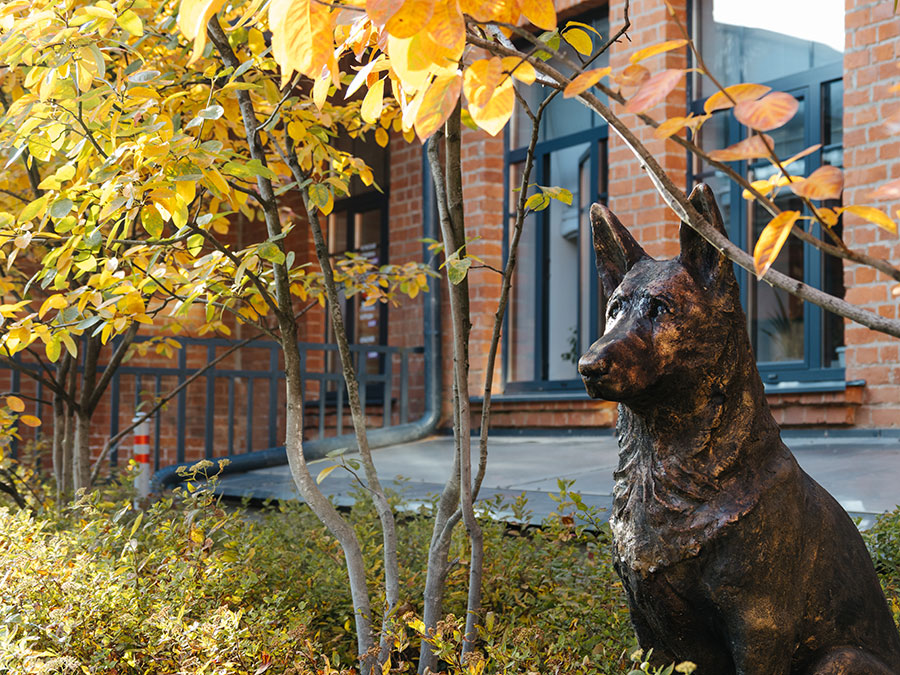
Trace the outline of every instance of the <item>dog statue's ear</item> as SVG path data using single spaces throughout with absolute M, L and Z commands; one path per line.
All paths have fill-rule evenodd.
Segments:
M 721 253 L 686 223 L 682 222 L 680 228 L 680 261 L 696 280 L 706 287 L 714 285 L 731 267 L 731 263 L 725 255 Z M 705 183 L 699 183 L 691 192 L 689 200 L 702 217 L 723 234 L 727 236 L 723 220 L 711 189 Z
M 602 204 L 594 203 L 590 210 L 593 244 L 596 256 L 596 262 L 604 295 L 608 298 L 619 285 L 626 274 L 637 262 L 649 256 L 610 210 Z

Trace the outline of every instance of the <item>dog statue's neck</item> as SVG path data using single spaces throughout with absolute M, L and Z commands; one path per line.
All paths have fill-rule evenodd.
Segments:
M 698 374 L 698 381 L 682 388 L 682 395 L 670 396 L 656 405 L 620 405 L 617 431 L 620 450 L 611 522 L 619 558 L 634 569 L 648 571 L 677 561 L 669 558 L 671 551 L 696 552 L 711 533 L 741 517 L 755 505 L 765 482 L 747 478 L 764 471 L 774 479 L 796 466 L 779 437 L 779 429 L 766 403 L 764 391 L 743 325 L 731 332 L 718 363 L 712 366 L 708 374 Z M 679 546 L 671 547 L 652 533 L 665 531 L 679 539 Z

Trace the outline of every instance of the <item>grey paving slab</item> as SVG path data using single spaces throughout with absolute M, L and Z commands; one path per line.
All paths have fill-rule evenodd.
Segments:
M 617 461 L 616 441 L 610 433 L 588 436 L 495 436 L 489 444 L 490 457 L 482 494 L 486 499 L 499 494 L 508 502 L 524 492 L 535 520 L 539 520 L 556 507 L 548 494 L 558 491 L 558 479 L 574 480 L 574 490 L 580 491 L 587 503 L 608 508 L 613 485 L 612 473 Z M 863 527 L 869 526 L 877 514 L 894 508 L 900 501 L 900 438 L 831 438 L 812 431 L 808 436 L 793 434 L 785 439 L 803 468 L 827 489 L 853 515 L 861 518 Z M 388 486 L 401 493 L 408 508 L 414 509 L 440 491 L 449 471 L 453 442 L 450 437 L 431 437 L 418 442 L 376 450 L 373 454 L 379 473 Z M 285 465 L 224 477 L 219 489 L 228 496 L 261 499 L 300 499 Z M 321 486 L 339 505 L 349 505 L 353 500 L 354 478 L 339 468 L 325 478 Z M 314 473 L 332 464 L 333 460 L 322 460 L 311 464 Z

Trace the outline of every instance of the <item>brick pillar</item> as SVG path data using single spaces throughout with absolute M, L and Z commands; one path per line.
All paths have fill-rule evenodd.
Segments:
M 609 133 L 609 207 L 652 256 L 671 257 L 678 254 L 678 220 L 662 200 L 632 153 L 613 131 Z M 668 14 L 664 3 L 657 0 L 634 0 L 630 6 L 631 28 L 628 33 L 632 41 L 623 40 L 612 47 L 610 58 L 613 73 L 619 72 L 629 64 L 629 56 L 638 49 L 682 36 L 676 23 Z M 645 145 L 679 188 L 685 186 L 687 161 L 685 152 L 671 141 L 658 140 L 653 137 L 653 131 L 635 116 L 624 113 L 624 106 L 613 103 L 613 109 Z M 686 89 L 683 82 L 664 101 L 647 112 L 659 121 L 674 116 L 684 116 L 686 108 Z M 686 47 L 647 59 L 644 64 L 653 75 L 666 69 L 686 67 Z M 622 3 L 610 3 L 610 31 L 615 32 L 622 25 Z M 672 4 L 679 13 L 682 23 L 686 22 L 686 0 L 675 0 Z
M 897 65 L 900 18 L 893 15 L 893 3 L 874 0 L 846 0 L 846 36 L 844 62 L 844 123 L 845 204 L 868 204 L 868 192 L 886 181 L 900 178 L 900 140 L 881 125 L 884 119 L 900 110 L 900 94 L 889 89 L 900 82 L 900 70 Z M 866 427 L 900 427 L 900 341 L 848 322 L 845 329 L 847 380 L 862 379 L 866 381 L 862 404 L 857 414 L 857 424 Z M 900 298 L 891 295 L 891 287 L 897 284 L 869 268 L 845 262 L 844 269 L 847 301 L 889 318 L 897 319 Z M 897 237 L 870 223 L 849 215 L 844 219 L 844 236 L 848 246 L 888 260 L 895 264 L 900 263 L 900 244 Z M 898 203 L 882 203 L 875 204 L 895 217 Z

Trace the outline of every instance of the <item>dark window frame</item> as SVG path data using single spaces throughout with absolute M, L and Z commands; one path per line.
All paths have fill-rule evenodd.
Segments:
M 578 377 L 566 380 L 546 380 L 549 346 L 548 325 L 545 317 L 547 308 L 549 276 L 545 273 L 549 266 L 549 250 L 550 208 L 534 213 L 534 225 L 537 229 L 536 278 L 541 280 L 536 293 L 535 321 L 538 358 L 535 363 L 533 380 L 510 381 L 508 369 L 510 354 L 510 340 L 504 339 L 502 343 L 502 375 L 506 393 L 545 392 L 549 393 L 584 392 L 583 383 Z M 540 142 L 535 145 L 533 169 L 531 183 L 547 186 L 550 153 L 586 143 L 589 148 L 580 161 L 589 155 L 590 167 L 589 184 L 595 192 L 590 193 L 587 203 L 608 201 L 608 127 L 604 123 L 587 129 L 550 140 Z M 509 254 L 510 221 L 515 217 L 515 204 L 510 204 L 510 166 L 526 161 L 527 147 L 510 149 L 508 130 L 504 140 L 504 194 L 503 259 L 505 264 Z M 598 279 L 594 268 L 589 289 L 577 288 L 578 297 L 576 301 L 578 321 L 577 336 L 582 334 L 581 295 L 586 290 L 590 295 L 589 302 L 590 314 L 588 318 L 591 343 L 599 338 L 597 327 L 601 301 Z M 503 336 L 511 335 L 509 307 L 504 318 Z M 580 249 L 585 231 L 583 224 L 578 228 L 578 245 Z M 577 345 L 582 351 L 590 345 Z
M 804 302 L 804 356 L 802 360 L 777 362 L 757 362 L 764 383 L 773 384 L 784 382 L 844 381 L 845 367 L 838 365 L 826 365 L 823 350 L 824 332 L 827 320 L 825 310 L 809 302 Z M 804 148 L 824 141 L 825 93 L 828 84 L 843 79 L 842 63 L 835 63 L 762 83 L 777 91 L 784 91 L 804 100 Z M 731 217 L 727 225 L 729 237 L 743 246 L 748 239 L 749 213 L 746 200 L 741 197 L 742 188 L 732 181 L 730 185 Z M 820 289 L 824 284 L 824 254 L 812 245 L 804 243 L 804 282 Z M 730 111 L 725 111 L 728 121 L 727 146 L 746 138 L 746 129 L 736 121 Z M 841 146 L 834 144 L 822 147 L 807 157 L 807 175 L 822 165 L 823 153 Z M 741 293 L 742 304 L 747 308 L 748 286 L 752 281 L 748 272 L 735 266 Z M 692 185 L 703 180 L 704 175 L 714 174 L 714 169 L 697 173 L 695 159 L 688 158 L 688 183 Z M 729 162 L 732 168 L 741 175 L 748 176 L 749 162 Z M 704 99 L 694 101 L 690 107 L 693 112 L 702 114 Z M 812 232 L 816 237 L 821 234 L 817 224 Z

